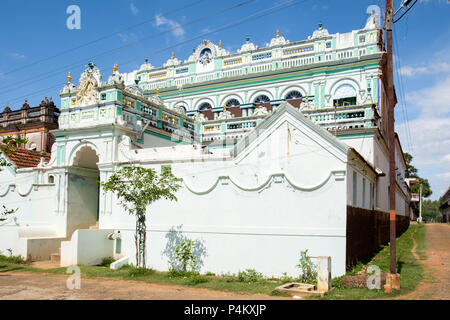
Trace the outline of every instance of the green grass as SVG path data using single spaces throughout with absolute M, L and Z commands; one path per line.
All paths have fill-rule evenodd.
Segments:
M 348 300 L 363 299 L 392 298 L 405 294 L 415 289 L 421 280 L 428 277 L 421 263 L 415 259 L 411 251 L 414 245 L 413 237 L 417 243 L 416 251 L 421 260 L 426 258 L 425 253 L 425 225 L 410 225 L 407 231 L 397 239 L 397 271 L 401 276 L 401 290 L 392 292 L 388 294 L 383 292 L 383 287 L 379 290 L 370 290 L 366 288 L 348 288 L 336 287 L 320 299 L 350 299 Z M 389 272 L 390 268 L 390 247 L 385 245 L 367 265 L 376 265 L 381 268 L 381 272 Z M 352 275 L 366 266 L 359 264 L 346 274 Z M 339 285 L 339 279 L 333 279 L 334 285 Z M 318 297 L 311 297 L 311 299 L 318 299 Z
M 276 287 L 286 282 L 296 280 L 285 275 L 279 279 L 272 278 L 270 279 L 264 278 L 254 270 L 245 270 L 236 275 L 229 274 L 218 277 L 211 273 L 205 275 L 189 272 L 185 273 L 175 272 L 158 272 L 150 269 L 138 270 L 131 266 L 127 265 L 118 270 L 110 270 L 109 265 L 110 261 L 105 260 L 102 266 L 80 266 L 82 278 L 114 278 L 154 283 L 189 286 L 199 288 L 204 288 L 221 291 L 236 292 L 243 292 L 253 294 L 264 294 L 274 296 L 290 296 L 290 294 L 276 291 Z M 424 276 L 423 266 L 413 257 L 411 250 L 414 244 L 412 239 L 413 235 L 417 242 L 416 250 L 421 259 L 425 259 L 425 225 L 411 225 L 403 235 L 397 239 L 397 263 L 401 277 L 401 291 L 389 294 L 385 294 L 382 290 L 372 290 L 361 288 L 344 288 L 336 287 L 323 297 L 309 297 L 313 299 L 370 299 L 394 297 L 414 290 Z M 21 271 L 62 275 L 66 275 L 66 268 L 56 268 L 46 270 L 35 268 L 19 260 L 10 259 L 10 257 L 0 256 L 0 272 L 13 271 Z M 374 264 L 380 267 L 382 271 L 389 271 L 389 247 L 384 247 L 372 260 L 369 264 Z M 365 266 L 360 263 L 347 274 L 354 274 Z M 338 286 L 341 279 L 333 279 L 333 285 Z
M 180 273 L 176 274 L 168 272 L 158 272 L 151 269 L 141 270 L 136 269 L 132 266 L 125 266 L 118 270 L 112 270 L 107 266 L 85 266 L 81 265 L 80 267 L 82 278 L 116 278 L 125 280 L 144 281 L 142 282 L 189 286 L 199 288 L 205 288 L 213 290 L 233 292 L 243 292 L 251 294 L 264 294 L 278 296 L 290 296 L 283 293 L 277 293 L 274 291 L 277 286 L 281 285 L 281 281 L 262 279 L 255 280 L 254 278 L 246 279 L 240 281 L 238 275 L 226 275 L 219 277 L 207 276 L 194 273 Z M 17 264 L 5 261 L 0 261 L 0 273 L 9 271 L 42 273 L 58 275 L 66 275 L 67 268 L 63 267 L 44 270 L 27 265 Z

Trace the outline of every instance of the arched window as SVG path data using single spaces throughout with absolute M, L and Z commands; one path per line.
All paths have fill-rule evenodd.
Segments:
M 254 103 L 257 104 L 261 104 L 266 102 L 270 102 L 270 98 L 268 96 L 264 95 L 260 95 L 258 96 L 254 99 Z
M 333 98 L 333 105 L 337 106 L 341 106 L 356 105 L 357 99 L 357 95 L 356 91 L 352 85 L 348 84 L 344 84 L 340 86 L 339 86 L 335 92 Z
M 302 94 L 298 91 L 297 90 L 293 90 L 286 94 L 285 99 L 287 100 L 294 99 L 298 99 L 302 98 Z
M 48 178 L 48 183 L 50 184 L 54 184 L 55 182 L 54 176 L 53 175 L 49 175 Z
M 228 107 L 230 107 L 239 106 L 240 104 L 240 102 L 236 99 L 233 98 L 233 99 L 228 100 L 225 105 Z
M 207 102 L 205 102 L 201 104 L 198 110 L 201 111 L 205 110 L 210 109 L 212 108 L 211 104 Z

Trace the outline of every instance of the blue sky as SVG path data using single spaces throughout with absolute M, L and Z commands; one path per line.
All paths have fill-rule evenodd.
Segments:
M 91 58 L 103 72 L 104 79 L 108 76 L 114 63 L 119 63 L 119 72 L 127 72 L 139 67 L 146 57 L 155 66 L 160 66 L 169 58 L 172 50 L 180 60 L 186 60 L 204 37 L 216 43 L 221 39 L 223 47 L 230 51 L 237 51 L 248 34 L 255 45 L 264 46 L 273 37 L 277 28 L 290 41 L 306 39 L 316 28 L 321 20 L 330 33 L 345 32 L 363 27 L 367 18 L 366 10 L 369 5 L 385 5 L 383 0 L 298 0 L 290 7 L 277 10 L 263 17 L 251 19 L 238 24 L 236 22 L 256 12 L 269 8 L 287 0 L 239 0 L 219 1 L 211 0 L 151 1 L 144 0 L 84 1 L 49 0 L 35 1 L 2 1 L 0 13 L 0 85 L 0 110 L 7 105 L 14 109 L 21 106 L 26 97 L 31 105 L 38 105 L 44 96 L 52 97 L 59 106 L 59 91 L 66 78 L 67 72 L 71 71 L 75 82 L 87 63 Z M 450 185 L 450 18 L 450 3 L 446 0 L 419 0 L 415 7 L 395 25 L 395 47 L 396 89 L 399 102 L 396 108 L 396 125 L 404 150 L 413 154 L 414 164 L 419 170 L 419 174 L 429 179 L 433 190 L 432 199 L 438 199 Z M 68 15 L 65 10 L 74 3 L 81 8 L 81 30 L 70 30 L 65 26 Z M 395 8 L 399 7 L 401 0 L 393 0 Z M 228 8 L 243 2 L 243 6 L 232 9 Z M 201 37 L 202 33 L 214 31 L 222 29 Z M 162 34 L 167 28 L 173 31 Z

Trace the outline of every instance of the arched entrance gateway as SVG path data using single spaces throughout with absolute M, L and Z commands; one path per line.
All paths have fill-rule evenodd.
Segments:
M 99 170 L 97 164 L 99 161 L 99 157 L 93 146 L 87 144 L 77 148 L 72 157 L 72 165 L 69 169 L 68 176 L 68 193 L 67 216 L 67 230 L 69 236 L 77 229 L 84 229 L 98 226 L 99 214 Z

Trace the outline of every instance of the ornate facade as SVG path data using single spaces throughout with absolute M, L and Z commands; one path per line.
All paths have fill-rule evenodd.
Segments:
M 15 137 L 26 138 L 28 141 L 25 147 L 26 149 L 34 151 L 50 153 L 52 145 L 54 141 L 54 137 L 50 131 L 58 128 L 58 124 L 59 110 L 52 100 L 48 101 L 47 97 L 36 107 L 30 107 L 26 100 L 21 108 L 22 109 L 12 111 L 10 107 L 7 106 L 0 115 L 0 136 L 11 136 Z
M 331 256 L 333 277 L 345 274 L 346 248 L 353 245 L 347 233 L 348 206 L 370 214 L 376 211 L 388 213 L 388 146 L 385 139 L 384 49 L 379 24 L 371 16 L 364 29 L 342 34 L 331 34 L 321 26 L 307 40 L 290 42 L 278 33 L 265 48 L 259 48 L 248 39 L 236 53 L 230 53 L 206 39 L 184 63 L 173 55 L 161 68 L 155 68 L 146 60 L 139 70 L 121 74 L 116 64 L 106 82 L 101 72 L 91 61 L 75 85 L 70 74 L 61 92 L 61 113 L 50 160 L 41 162 L 36 168 L 6 170 L 0 173 L 0 196 L 8 203 L 20 203 L 24 219 L 10 222 L 6 233 L 0 233 L 0 245 L 12 245 L 19 254 L 44 259 L 61 249 L 61 265 L 98 263 L 104 256 L 113 256 L 123 263 L 134 262 L 134 220 L 120 208 L 116 196 L 98 189 L 97 180 L 106 181 L 113 172 L 123 165 L 138 165 L 160 171 L 162 166 L 171 166 L 172 172 L 183 181 L 176 204 L 161 200 L 151 206 L 152 222 L 148 230 L 151 248 L 148 265 L 161 271 L 168 268 L 164 245 L 175 227 L 204 243 L 209 253 L 202 263 L 202 271 L 233 272 L 247 268 L 257 269 L 267 275 L 294 274 L 299 251 L 308 248 L 313 256 Z M 409 219 L 409 190 L 404 180 L 406 165 L 398 138 L 395 145 L 397 170 L 396 201 L 397 214 Z M 48 197 L 46 211 L 34 215 L 30 206 L 38 207 Z M 40 241 L 46 243 L 46 250 L 34 251 Z M 79 250 L 81 243 L 91 244 Z M 97 224 L 99 229 L 88 229 Z

